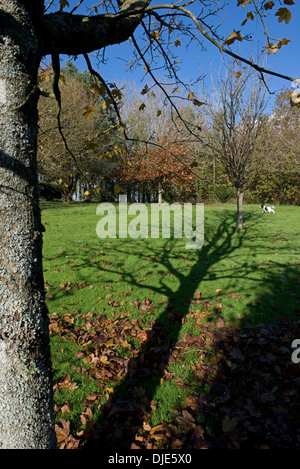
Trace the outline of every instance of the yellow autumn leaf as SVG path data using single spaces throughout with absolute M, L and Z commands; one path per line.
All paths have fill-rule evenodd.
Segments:
M 123 347 L 127 349 L 131 349 L 132 348 L 131 344 L 129 344 L 126 340 L 122 340 L 121 345 Z
M 270 42 L 266 48 L 268 49 L 268 54 L 275 53 L 273 54 L 277 53 L 280 48 L 279 46 L 278 48 L 278 44 L 271 43 Z
M 281 45 L 286 45 L 291 41 L 285 38 L 282 38 L 277 44 L 269 43 L 267 47 L 268 51 L 268 54 L 275 53 L 283 46 Z
M 151 428 L 150 433 L 153 434 L 160 431 L 164 429 L 164 425 L 162 424 L 160 424 L 156 426 Z
M 114 343 L 113 339 L 109 339 L 106 343 L 105 341 L 105 346 L 108 347 L 110 347 L 114 345 Z
M 95 108 L 94 106 L 87 106 L 86 105 L 85 110 L 83 114 L 84 117 L 87 118 L 91 115 Z
M 118 145 L 114 145 L 114 148 L 118 155 L 121 154 L 125 154 L 126 152 L 126 148 L 123 146 Z
M 240 32 L 241 31 L 234 31 L 227 37 L 223 44 L 224 45 L 229 45 L 233 44 L 236 40 L 241 41 L 245 38 L 244 37 Z
M 62 73 L 60 73 L 59 78 L 60 81 L 65 84 L 66 83 L 65 80 L 65 75 Z
M 246 19 L 242 22 L 242 26 L 244 26 L 247 22 L 249 20 L 254 20 L 254 14 L 250 11 L 248 11 L 247 14 Z
M 90 192 L 89 191 L 85 191 L 84 194 L 85 196 L 86 194 L 86 196 L 90 194 Z
M 151 35 L 154 39 L 159 40 L 160 38 L 160 33 L 156 30 L 155 30 L 151 32 Z
M 100 362 L 104 364 L 108 364 L 110 363 L 106 355 L 101 355 L 100 360 Z

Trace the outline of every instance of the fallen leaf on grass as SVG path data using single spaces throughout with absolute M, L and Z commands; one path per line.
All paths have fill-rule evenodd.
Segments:
M 64 413 L 70 413 L 71 411 L 68 405 L 66 404 L 61 408 L 61 412 Z
M 106 342 L 107 341 L 107 337 L 104 331 L 99 331 L 95 337 L 93 338 L 93 342 L 100 344 L 102 344 Z
M 235 359 L 242 361 L 246 358 L 245 357 L 241 351 L 241 350 L 237 348 L 233 348 L 230 352 L 230 356 Z
M 70 421 L 67 421 L 63 419 L 60 419 L 60 420 L 62 424 L 62 428 L 57 425 L 55 425 L 55 428 L 58 445 L 60 445 L 67 440 L 68 437 L 70 432 Z
M 100 360 L 101 363 L 105 365 L 108 365 L 110 362 L 107 357 L 106 355 L 102 355 L 99 360 Z
M 164 426 L 165 425 L 162 424 L 158 425 L 154 427 L 153 426 L 150 430 L 150 433 L 153 434 L 161 431 L 162 429 L 163 431 Z
M 70 375 L 66 375 L 63 381 L 59 383 L 58 384 L 59 388 L 72 390 L 72 391 L 77 389 L 78 387 L 76 383 L 72 382 L 71 381 Z
M 55 428 L 55 430 L 57 439 L 58 447 L 61 449 L 76 449 L 79 447 L 80 441 L 79 439 L 75 439 L 70 433 L 70 421 L 67 421 L 63 419 L 59 419 L 63 427 L 59 427 L 56 423 Z
M 236 426 L 237 424 L 237 420 L 234 418 L 231 419 L 227 414 L 226 416 L 222 422 L 222 428 L 225 433 L 232 431 Z

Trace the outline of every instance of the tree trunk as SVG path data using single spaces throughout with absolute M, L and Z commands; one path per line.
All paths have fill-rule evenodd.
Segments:
M 161 182 L 160 180 L 158 183 L 158 203 L 160 206 L 163 202 L 163 191 L 164 193 Z
M 243 189 L 239 188 L 237 191 L 237 228 L 239 229 L 243 229 L 243 199 L 244 193 Z
M 50 359 L 48 318 L 44 295 L 44 285 L 42 267 L 42 230 L 38 197 L 38 187 L 36 157 L 37 112 L 38 89 L 37 84 L 37 73 L 40 60 L 37 41 L 33 23 L 33 15 L 38 14 L 38 2 L 19 2 L 11 0 L 1 0 L 0 21 L 1 27 L 0 56 L 0 204 L 1 228 L 0 251 L 0 448 L 33 449 L 56 448 Z M 26 8 L 32 8 L 31 12 Z

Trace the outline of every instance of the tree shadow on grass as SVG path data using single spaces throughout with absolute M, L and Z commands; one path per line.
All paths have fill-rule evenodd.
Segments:
M 210 392 L 203 402 L 195 393 L 191 393 L 188 409 L 193 415 L 201 413 L 203 421 L 210 422 L 212 436 L 207 447 L 226 449 L 230 448 L 245 449 L 300 449 L 300 421 L 299 364 L 292 359 L 293 350 L 292 346 L 293 340 L 300 337 L 300 309 L 299 268 L 291 264 L 284 273 L 269 274 L 268 279 L 271 288 L 266 295 L 262 285 L 256 290 L 261 302 L 252 304 L 244 318 L 227 327 L 222 324 L 213 331 L 214 364 L 210 370 L 212 376 L 207 376 Z M 274 320 L 269 318 L 272 312 Z M 264 320 L 264 316 L 269 320 Z
M 138 447 L 157 448 L 196 449 L 206 447 L 218 448 L 237 447 L 298 447 L 297 430 L 291 414 L 299 412 L 299 403 L 296 389 L 298 368 L 290 359 L 290 346 L 292 339 L 300 336 L 295 303 L 299 298 L 298 271 L 291 265 L 283 277 L 276 272 L 270 273 L 266 267 L 268 290 L 266 295 L 265 286 L 253 278 L 259 302 L 248 309 L 248 319 L 261 320 L 260 324 L 255 328 L 244 321 L 234 322 L 232 326 L 222 318 L 220 309 L 204 318 L 190 313 L 190 304 L 195 304 L 195 311 L 209 309 L 210 299 L 195 295 L 204 276 L 218 279 L 223 276 L 235 282 L 239 279 L 239 272 L 222 270 L 217 264 L 229 256 L 239 256 L 239 249 L 257 222 L 257 216 L 250 213 L 246 214 L 245 230 L 237 234 L 234 229 L 235 215 L 231 210 L 223 210 L 218 227 L 205 227 L 213 232 L 212 241 L 204 244 L 187 276 L 171 264 L 179 256 L 175 240 L 168 240 L 161 255 L 155 252 L 158 262 L 175 278 L 179 285 L 175 291 L 160 278 L 160 286 L 140 283 L 121 264 L 117 271 L 102 266 L 101 270 L 123 275 L 128 284 L 147 291 L 152 290 L 169 298 L 163 312 L 146 331 L 141 347 L 130 360 L 124 360 L 125 375 L 117 385 L 107 402 L 101 409 L 101 417 L 94 427 L 94 431 L 86 445 L 86 449 L 118 450 Z M 150 415 L 157 405 L 155 398 L 162 382 L 181 387 L 185 398 L 169 417 L 168 422 L 163 422 L 155 428 L 151 426 Z M 179 382 L 169 366 L 175 362 L 185 364 L 187 355 L 191 350 L 193 354 L 192 372 L 185 381 Z M 188 316 L 194 320 L 195 333 L 181 333 Z M 86 263 L 90 267 L 99 268 L 90 264 L 90 256 L 87 251 L 78 270 Z M 243 268 L 243 275 L 251 277 L 253 266 Z M 116 257 L 122 249 L 121 243 L 116 249 Z M 268 324 L 264 320 L 264 314 L 268 310 Z M 277 264 L 283 270 L 287 266 Z M 269 322 L 273 316 L 274 324 Z
M 224 211 L 218 227 L 214 229 L 213 242 L 204 244 L 188 275 L 184 275 L 172 265 L 176 242 L 172 240 L 167 241 L 159 261 L 179 283 L 176 292 L 161 280 L 160 285 L 151 287 L 155 291 L 167 297 L 168 302 L 162 313 L 146 331 L 146 337 L 137 353 L 126 362 L 126 374 L 110 396 L 107 403 L 101 407 L 101 417 L 94 427 L 93 433 L 86 444 L 85 449 L 123 450 L 133 448 L 174 448 L 178 449 L 258 447 L 262 446 L 296 447 L 298 440 L 288 407 L 289 400 L 297 408 L 297 397 L 294 389 L 297 383 L 295 364 L 290 361 L 290 341 L 294 334 L 300 333 L 298 324 L 291 326 L 290 315 L 297 314 L 292 308 L 282 314 L 284 324 L 271 323 L 254 326 L 241 321 L 227 324 L 217 307 L 212 315 L 204 316 L 190 315 L 191 300 L 203 311 L 212 304 L 200 295 L 194 300 L 200 282 L 220 260 L 226 258 L 242 246 L 250 226 L 255 226 L 256 216 L 249 213 L 245 224 L 246 228 L 237 234 L 233 228 L 235 216 L 231 211 Z M 174 411 L 169 420 L 153 428 L 150 421 L 150 414 L 156 407 L 155 397 L 162 382 L 181 386 L 186 401 Z M 262 294 L 261 304 L 248 309 L 249 321 L 253 313 L 272 308 L 267 317 L 280 317 L 281 311 L 276 310 L 276 293 L 282 283 L 278 275 L 269 275 L 269 283 L 272 287 L 267 297 Z M 176 375 L 169 371 L 169 365 L 174 361 L 184 366 L 186 354 L 194 352 L 192 370 L 186 382 L 176 380 Z M 188 315 L 194 319 L 195 333 L 185 333 L 182 338 L 180 334 Z M 136 285 L 135 277 L 120 266 L 118 270 L 127 280 L 129 285 Z M 297 270 L 291 268 L 286 282 L 296 282 Z M 236 274 L 229 272 L 223 274 L 229 277 Z M 148 284 L 143 288 L 151 289 Z M 293 380 L 289 388 L 289 379 Z

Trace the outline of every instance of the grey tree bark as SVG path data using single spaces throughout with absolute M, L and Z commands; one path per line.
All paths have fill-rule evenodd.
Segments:
M 1 1 L 1 22 L 2 36 L 0 42 L 0 132 L 1 137 L 0 158 L 0 205 L 1 227 L 0 252 L 0 448 L 54 448 L 56 444 L 52 391 L 47 310 L 45 304 L 42 265 L 42 229 L 38 199 L 38 189 L 36 161 L 37 109 L 38 94 L 37 73 L 40 59 L 37 40 L 30 11 L 22 4 L 9 0 Z
M 243 199 L 244 193 L 243 189 L 239 188 L 237 191 L 237 229 L 243 229 Z
M 39 91 L 37 84 L 37 75 L 41 56 L 50 53 L 64 53 L 75 54 L 97 49 L 113 43 L 122 42 L 130 36 L 141 19 L 141 11 L 150 1 L 125 0 L 119 13 L 115 15 L 99 15 L 90 20 L 79 15 L 61 14 L 43 15 L 43 0 L 0 0 L 0 162 L 0 206 L 1 226 L 0 249 L 0 448 L 35 449 L 56 448 L 51 373 L 51 365 L 47 309 L 45 303 L 42 264 L 42 229 L 39 205 L 36 154 L 37 127 L 38 123 L 37 106 Z M 136 7 L 139 13 L 134 14 Z
M 161 181 L 159 179 L 158 186 L 158 203 L 160 206 L 163 202 L 163 192 L 164 192 L 163 190 Z

